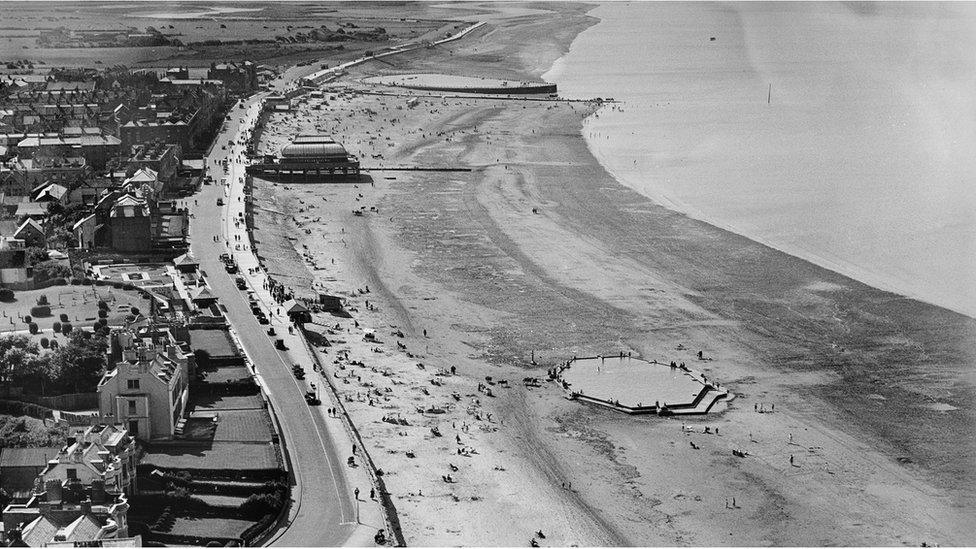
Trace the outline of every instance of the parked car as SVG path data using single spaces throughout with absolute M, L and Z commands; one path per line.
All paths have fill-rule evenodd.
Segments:
M 275 328 L 273 327 L 269 327 L 267 331 L 267 334 L 270 336 L 275 336 L 276 334 Z
M 283 339 L 276 339 L 275 344 L 276 349 L 283 350 L 287 350 L 287 348 L 285 344 Z

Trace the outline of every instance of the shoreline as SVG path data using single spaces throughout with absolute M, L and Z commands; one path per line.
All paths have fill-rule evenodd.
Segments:
M 953 369 L 971 363 L 973 349 L 952 340 L 974 333 L 973 323 L 920 303 L 909 303 L 743 237 L 665 209 L 613 179 L 578 137 L 586 109 L 566 102 L 487 105 L 474 98 L 424 99 L 415 115 L 395 110 L 396 125 L 380 120 L 398 107 L 397 97 L 363 96 L 336 101 L 330 109 L 343 115 L 371 108 L 377 117 L 336 116 L 332 130 L 349 146 L 422 165 L 461 163 L 482 167 L 470 174 L 378 175 L 374 186 L 263 185 L 254 194 L 269 210 L 258 217 L 259 250 L 279 241 L 290 257 L 265 258 L 278 274 L 304 269 L 312 280 L 351 300 L 359 323 L 376 328 L 386 341 L 378 353 L 344 335 L 338 348 L 351 348 L 367 365 L 353 369 L 367 383 L 392 389 L 377 406 L 357 400 L 349 411 L 384 471 L 410 545 L 521 544 L 540 526 L 554 544 L 829 544 L 881 544 L 969 539 L 955 514 L 971 505 L 972 470 L 950 477 L 934 459 L 966 456 L 974 444 L 966 438 L 949 452 L 937 439 L 930 456 L 916 456 L 923 443 L 910 435 L 965 433 L 972 414 L 964 386 L 945 398 L 940 384 L 960 377 Z M 739 396 L 723 413 L 690 420 L 692 433 L 680 421 L 623 417 L 566 401 L 556 388 L 498 390 L 494 398 L 479 397 L 472 386 L 487 375 L 518 380 L 576 352 L 635 349 L 640 357 L 692 359 L 692 350 L 675 351 L 676 342 L 709 355 L 702 367 Z M 502 53 L 533 48 L 539 25 L 501 22 L 495 36 L 458 44 L 452 56 L 474 60 L 465 71 L 504 75 L 532 75 L 541 62 L 501 63 Z M 414 404 L 452 404 L 451 392 L 481 401 L 472 412 L 456 408 L 443 415 L 415 414 Z M 454 426 L 469 421 L 485 430 L 457 432 L 480 451 L 473 458 L 449 458 Z M 310 111 L 283 117 L 276 130 L 283 138 L 315 124 Z M 917 399 L 928 397 L 960 406 L 954 413 L 916 412 Z M 448 70 L 456 61 L 413 57 L 402 63 Z M 436 480 L 450 460 L 460 467 L 458 485 Z M 414 426 L 396 429 L 380 418 L 395 409 Z M 432 385 L 430 371 L 457 365 L 460 373 Z M 389 348 L 396 327 L 407 332 L 402 341 L 413 356 Z M 746 408 L 754 402 L 776 402 L 776 414 L 756 414 Z M 349 210 L 366 205 L 380 210 L 357 218 Z M 731 458 L 728 449 L 749 448 L 750 459 Z M 446 432 L 445 441 L 424 433 L 434 425 Z M 721 426 L 722 437 L 700 433 L 704 426 Z M 793 452 L 800 454 L 802 475 L 787 460 Z M 810 501 L 837 501 L 836 508 L 819 508 Z M 935 475 L 957 487 L 930 485 Z M 363 295 L 363 281 L 382 283 Z M 529 365 L 529 350 L 535 351 L 540 367 Z M 728 495 L 739 496 L 736 509 L 728 508 Z M 495 415 L 488 421 L 473 418 L 489 410 Z M 918 375 L 943 376 L 915 384 Z M 348 378 L 347 395 L 360 386 Z M 381 131 L 395 146 L 373 137 Z M 894 382 L 877 385 L 880 375 Z
M 909 273 L 901 277 L 868 265 L 861 265 L 823 251 L 816 251 L 816 246 L 805 246 L 801 243 L 788 243 L 779 241 L 774 237 L 764 237 L 756 230 L 732 221 L 723 221 L 715 215 L 706 214 L 702 208 L 693 206 L 687 202 L 667 195 L 664 189 L 636 183 L 636 174 L 617 173 L 605 150 L 599 147 L 593 127 L 599 125 L 598 117 L 617 107 L 613 105 L 606 105 L 586 119 L 580 131 L 590 152 L 610 175 L 622 185 L 632 189 L 665 208 L 745 238 L 813 264 L 876 289 L 891 293 L 900 297 L 936 306 L 972 319 L 976 319 L 976 305 L 959 303 L 961 298 L 938 291 L 928 290 L 924 284 L 911 280 Z M 560 77 L 566 69 L 564 59 L 560 57 L 542 77 L 547 81 L 562 83 Z M 603 19 L 576 37 L 570 47 L 574 46 L 585 32 L 596 32 Z M 586 14 L 592 17 L 600 17 L 591 13 L 600 6 L 596 6 Z M 621 108 L 626 106 L 626 100 L 622 100 Z M 620 98 L 610 93 L 616 100 Z
M 592 155 L 611 176 L 623 186 L 630 188 L 646 197 L 659 206 L 737 236 L 741 236 L 771 249 L 808 262 L 816 266 L 875 289 L 889 293 L 902 298 L 916 301 L 941 308 L 976 321 L 976 310 L 960 305 L 953 306 L 954 298 L 941 293 L 927 296 L 920 288 L 907 285 L 905 281 L 900 282 L 890 275 L 848 262 L 838 258 L 831 259 L 814 251 L 783 243 L 777 243 L 773 239 L 765 238 L 746 229 L 710 217 L 701 210 L 681 201 L 670 198 L 663 194 L 646 193 L 634 188 L 625 177 L 615 173 L 599 149 L 594 148 L 593 139 L 587 137 L 586 124 L 592 120 L 588 117 L 580 131 Z M 613 105 L 605 105 L 600 110 L 611 108 Z M 589 116 L 594 116 L 598 111 Z

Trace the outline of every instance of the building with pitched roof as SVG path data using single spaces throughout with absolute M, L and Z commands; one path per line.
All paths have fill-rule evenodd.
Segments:
M 173 261 L 174 265 L 179 272 L 184 273 L 191 273 L 197 271 L 200 263 L 193 257 L 191 253 L 188 252 L 177 257 Z
M 178 343 L 169 331 L 143 330 L 138 333 L 130 329 L 118 329 L 111 332 L 108 362 L 109 370 L 104 374 L 97 387 L 100 415 L 107 420 L 123 423 L 134 437 L 144 440 L 172 438 L 186 411 L 189 373 L 192 355 L 185 346 Z
M 114 250 L 126 252 L 136 252 L 149 250 L 151 246 L 151 223 L 149 207 L 145 199 L 138 198 L 132 194 L 125 194 L 118 198 L 114 203 L 109 214 L 109 222 L 111 230 L 111 246 Z
M 48 183 L 38 186 L 33 196 L 34 202 L 56 202 L 62 204 L 66 204 L 68 200 L 68 189 L 62 185 L 55 183 Z
M 0 237 L 0 286 L 23 284 L 29 280 L 26 256 L 26 248 L 23 240 L 4 236 Z
M 84 157 L 42 156 L 38 155 L 31 158 L 16 158 L 0 167 L 0 184 L 5 192 L 17 195 L 29 195 L 34 188 L 43 183 L 56 182 L 68 187 L 81 183 L 91 175 L 91 169 Z
M 136 442 L 121 425 L 99 424 L 90 427 L 77 437 L 69 438 L 68 443 L 48 461 L 47 465 L 39 476 L 44 483 L 53 480 L 65 481 L 78 480 L 87 486 L 99 480 L 106 489 L 133 494 L 137 492 L 136 469 Z
M 140 537 L 129 538 L 127 516 L 129 506 L 126 496 L 123 492 L 107 487 L 99 479 L 85 486 L 80 480 L 63 480 L 53 479 L 46 482 L 37 481 L 31 498 L 25 503 L 17 503 L 6 506 L 3 511 L 4 543 L 9 546 L 45 547 L 51 545 L 91 546 L 101 540 L 117 540 L 125 545 L 126 541 L 141 543 Z
M 32 202 L 22 202 L 18 204 L 14 215 L 18 219 L 24 219 L 28 218 L 41 219 L 48 215 L 48 203 Z
M 50 460 L 59 453 L 60 447 L 35 447 L 25 448 L 9 447 L 0 449 L 0 487 L 9 495 L 15 499 L 25 496 L 26 500 L 32 493 L 36 479 L 46 468 Z
M 23 221 L 14 232 L 13 237 L 24 241 L 25 246 L 30 247 L 39 247 L 44 248 L 47 246 L 46 241 L 46 233 L 40 223 L 34 219 L 28 218 Z

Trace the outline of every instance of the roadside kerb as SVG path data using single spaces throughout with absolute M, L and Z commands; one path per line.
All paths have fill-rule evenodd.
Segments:
M 384 518 L 387 529 L 391 532 L 396 546 L 406 546 L 394 504 L 387 491 L 381 475 L 377 474 L 377 468 L 370 455 L 365 444 L 347 412 L 336 388 L 332 383 L 318 353 L 309 342 L 305 334 L 305 330 L 303 326 L 299 329 L 300 337 L 317 365 L 320 376 L 328 386 L 336 405 L 340 411 L 342 423 L 350 437 L 354 439 L 362 456 L 371 480 L 377 490 L 384 513 Z

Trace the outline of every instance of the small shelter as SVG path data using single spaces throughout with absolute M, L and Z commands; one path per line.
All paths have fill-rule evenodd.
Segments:
M 292 322 L 300 323 L 311 322 L 311 315 L 309 309 L 300 303 L 293 299 L 284 302 L 283 306 L 288 316 Z
M 329 312 L 338 312 L 342 311 L 343 307 L 342 301 L 340 297 L 322 293 L 318 294 L 318 301 L 324 311 Z
M 217 303 L 217 297 L 213 295 L 211 291 L 206 286 L 200 286 L 190 292 L 191 296 L 191 300 L 198 309 L 203 309 L 208 308 Z
M 175 266 L 178 271 L 182 273 L 191 273 L 196 271 L 199 266 L 199 262 L 196 261 L 190 253 L 186 253 L 177 257 L 173 261 Z

